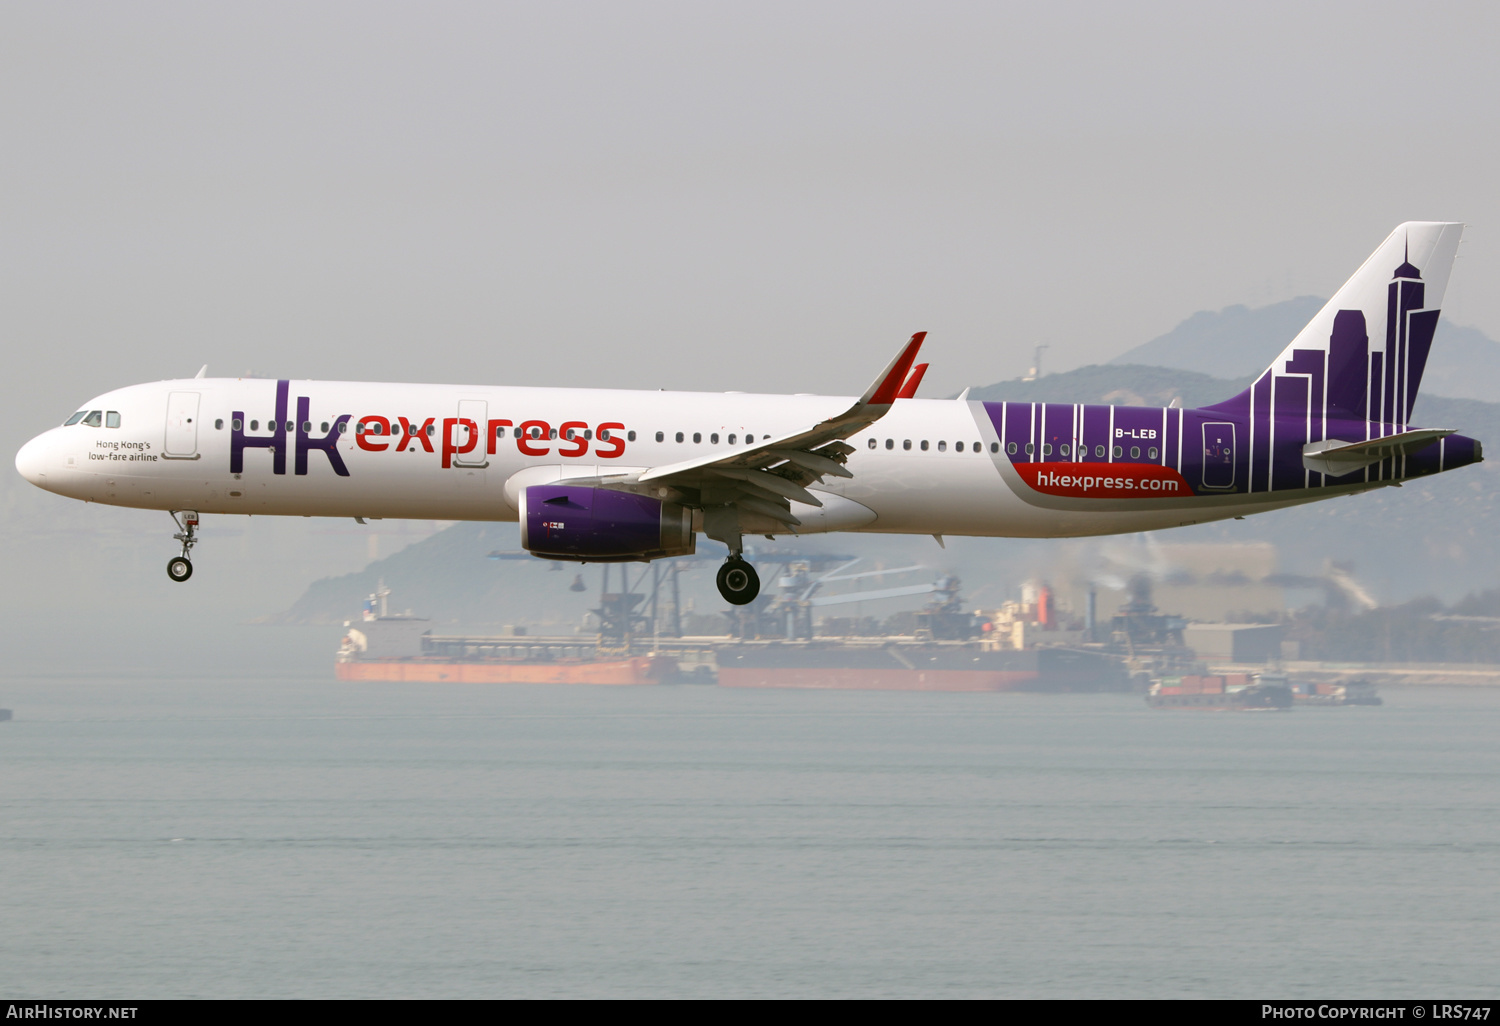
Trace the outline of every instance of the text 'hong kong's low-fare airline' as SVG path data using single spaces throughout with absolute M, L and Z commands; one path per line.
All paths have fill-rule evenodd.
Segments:
M 1461 234 L 1459 223 L 1412 222 L 1399 226 L 1249 388 L 1217 404 L 1195 409 L 914 398 L 925 364 L 915 363 L 925 333 L 914 335 L 860 397 L 198 378 L 133 385 L 96 397 L 21 448 L 15 464 L 25 479 L 53 493 L 87 501 L 171 512 L 182 549 L 167 565 L 173 580 L 186 581 L 201 515 L 238 514 L 519 521 L 523 547 L 549 560 L 644 561 L 692 553 L 699 533 L 729 546 L 717 583 L 726 601 L 744 605 L 759 593 L 758 575 L 742 555 L 744 536 L 841 531 L 986 536 L 1059 537 L 1143 531 L 1233 517 L 1400 483 L 1481 461 L 1481 443 L 1447 428 L 1417 428 L 1409 423 Z

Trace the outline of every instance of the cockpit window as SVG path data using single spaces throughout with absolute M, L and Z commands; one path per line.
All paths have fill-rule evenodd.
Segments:
M 71 426 L 77 424 L 86 416 L 88 411 L 84 410 L 76 413 L 65 422 L 64 426 Z
M 95 410 L 90 412 L 82 422 L 85 426 L 96 427 L 101 427 L 103 411 Z
M 117 411 L 107 411 L 105 422 L 105 426 L 109 428 L 120 428 L 120 413 Z

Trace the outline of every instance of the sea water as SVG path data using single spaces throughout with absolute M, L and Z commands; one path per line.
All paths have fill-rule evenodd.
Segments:
M 1386 706 L 1239 714 L 1148 709 L 1138 696 L 752 691 L 693 685 L 638 688 L 342 684 L 325 675 L 242 679 L 10 678 L 0 692 L 16 719 L 0 724 L 0 987 L 5 997 L 533 997 L 537 996 L 1494 997 L 1500 931 L 1500 692 L 1478 688 L 1385 690 Z

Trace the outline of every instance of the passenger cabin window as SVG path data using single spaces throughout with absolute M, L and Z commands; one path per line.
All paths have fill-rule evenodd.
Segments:
M 732 445 L 736 443 L 737 435 L 732 433 L 728 435 L 727 440 L 728 444 Z
M 909 451 L 912 447 L 912 443 L 910 439 L 906 440 L 903 440 L 903 450 Z
M 868 442 L 868 448 L 873 449 L 877 448 L 878 443 L 876 438 L 871 437 Z
M 937 444 L 937 448 L 940 453 L 946 451 L 947 445 L 946 441 L 940 440 Z
M 121 423 L 119 411 L 107 411 L 105 417 L 105 426 L 109 428 L 119 428 Z M 222 421 L 218 421 L 219 425 L 222 426 Z
M 655 440 L 659 443 L 664 441 L 664 432 L 658 430 L 655 434 Z
M 684 433 L 679 431 L 675 434 L 675 438 L 676 442 L 681 443 L 684 441 Z
M 698 432 L 693 433 L 692 439 L 695 444 L 700 444 L 702 440 L 702 435 Z
M 1007 443 L 1006 450 L 1008 454 L 1012 455 L 1016 454 L 1018 450 L 1017 443 L 1011 442 Z
M 929 442 L 925 439 L 920 442 L 920 447 L 921 451 L 928 451 L 929 447 Z
M 1095 458 L 1103 458 L 1105 455 L 1105 447 L 1102 445 L 1095 445 Z
M 250 430 L 255 431 L 259 430 L 259 424 L 258 420 L 252 419 L 250 422 Z
M 320 433 L 327 434 L 329 431 L 330 426 L 328 422 L 320 422 Z
M 83 420 L 87 415 L 87 411 L 79 411 L 68 419 L 63 426 L 71 426 L 76 424 Z
M 955 452 L 963 452 L 965 449 L 965 443 L 960 441 L 955 443 Z
M 1130 450 L 1130 455 L 1132 459 L 1139 458 L 1140 454 L 1140 447 L 1132 446 Z
M 1025 447 L 1024 447 L 1026 455 L 1031 455 L 1034 451 L 1034 446 L 1032 442 L 1025 443 Z
M 719 436 L 718 433 L 712 433 L 710 436 L 710 444 L 718 444 L 719 440 Z
M 1112 456 L 1115 458 L 1121 458 L 1123 455 L 1123 449 L 1119 446 L 1114 446 L 1112 449 Z
M 885 442 L 885 448 L 888 450 L 892 450 L 894 447 L 894 439 L 887 438 Z
M 1064 443 L 1059 446 L 1059 454 L 1063 456 L 1068 456 L 1071 450 L 1069 444 Z
M 1156 447 L 1152 447 L 1148 449 L 1148 457 L 1152 459 L 1157 459 L 1159 455 L 1159 451 Z
M 215 430 L 222 430 L 225 422 L 221 419 L 215 419 Z
M 243 428 L 243 422 L 241 418 L 234 418 L 231 422 L 232 431 L 241 431 Z
M 1043 443 L 1042 448 L 1042 454 L 1045 456 L 1050 456 L 1054 450 L 1050 443 Z
M 627 440 L 632 442 L 636 440 L 637 434 L 634 430 L 627 431 Z

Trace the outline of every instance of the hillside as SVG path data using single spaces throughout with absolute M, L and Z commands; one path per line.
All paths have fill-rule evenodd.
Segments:
M 1249 386 L 1254 377 L 1226 380 L 1197 372 L 1166 367 L 1133 364 L 1117 365 L 1088 365 L 1069 372 L 1047 375 L 1035 381 L 1007 381 L 972 389 L 969 399 L 989 401 L 1053 402 L 1164 406 L 1179 398 L 1187 408 L 1208 405 L 1231 397 Z

